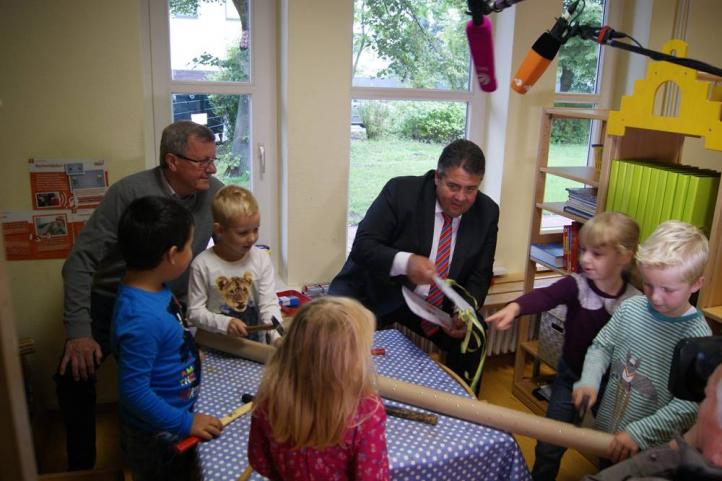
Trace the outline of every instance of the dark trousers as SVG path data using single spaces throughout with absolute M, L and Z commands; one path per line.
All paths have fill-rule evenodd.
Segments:
M 481 349 L 473 352 L 467 352 L 462 354 L 460 348 L 464 338 L 459 339 L 453 338 L 447 335 L 440 329 L 430 337 L 426 336 L 421 327 L 420 318 L 411 312 L 406 306 L 403 306 L 390 314 L 382 316 L 378 319 L 378 330 L 389 329 L 394 322 L 402 324 L 421 336 L 427 338 L 442 350 L 446 352 L 446 360 L 445 364 L 462 379 L 470 383 L 470 379 L 467 379 L 465 372 L 471 376 L 475 373 L 483 352 Z M 482 382 L 478 383 L 476 395 Z
M 60 375 L 57 369 L 54 377 L 59 407 L 62 411 L 66 434 L 66 444 L 68 460 L 68 470 L 92 469 L 95 465 L 96 455 L 96 380 L 94 376 L 85 381 L 81 380 L 75 381 L 72 374 L 72 367 L 68 363 L 64 374 Z M 102 357 L 101 364 L 110 354 L 110 328 L 115 298 L 92 293 L 91 301 L 92 336 L 102 349 Z
M 573 384 L 580 379 L 568 366 L 564 360 L 560 359 L 557 368 L 557 372 L 551 387 L 551 395 L 546 414 L 547 418 L 569 423 L 573 423 L 576 416 L 576 410 L 572 401 Z M 540 441 L 538 441 L 535 450 L 535 461 L 532 471 L 532 480 L 537 481 L 555 481 L 560 468 L 561 460 L 567 448 Z M 591 411 L 595 414 L 601 400 L 606 384 L 606 375 L 602 382 L 597 402 Z
M 134 481 L 190 481 L 196 478 L 195 453 L 195 448 L 180 454 L 176 453 L 174 447 L 180 438 L 167 432 L 155 433 L 145 433 L 124 424 L 121 427 L 121 447 L 124 453 L 127 464 L 131 470 Z
M 573 385 L 579 378 L 566 364 L 562 358 L 557 365 L 557 373 L 552 384 L 550 397 L 546 417 L 552 419 L 569 423 L 574 422 L 576 410 L 572 402 L 572 395 Z M 533 481 L 554 481 L 557 477 L 561 461 L 566 448 L 540 441 L 538 441 L 535 450 L 535 461 L 532 472 Z

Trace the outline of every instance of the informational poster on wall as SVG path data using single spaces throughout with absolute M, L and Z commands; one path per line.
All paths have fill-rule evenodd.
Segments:
M 80 231 L 92 213 L 93 209 L 99 205 L 106 193 L 108 186 L 108 175 L 104 160 L 46 160 L 30 159 L 28 163 L 30 178 L 30 188 L 32 211 L 8 212 L 0 213 L 7 260 L 65 259 L 70 252 Z
M 2 227 L 7 260 L 60 259 L 66 258 L 73 246 L 78 235 L 92 213 L 92 210 L 80 210 L 76 212 L 61 210 L 51 210 L 44 212 L 31 211 L 25 212 L 7 212 L 0 215 Z
M 104 161 L 100 160 L 71 161 L 65 160 L 42 160 L 30 159 L 29 163 L 31 192 L 33 209 L 41 210 L 52 209 L 66 209 L 74 211 L 78 209 L 91 209 L 97 206 L 102 200 L 108 187 L 108 176 Z

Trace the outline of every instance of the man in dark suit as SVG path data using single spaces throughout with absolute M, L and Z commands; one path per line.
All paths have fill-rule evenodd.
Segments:
M 465 287 L 481 308 L 491 281 L 498 226 L 499 208 L 489 197 L 478 191 L 485 170 L 485 158 L 480 148 L 469 140 L 459 139 L 445 147 L 438 161 L 437 169 L 422 176 L 397 177 L 390 180 L 376 199 L 359 225 L 351 253 L 342 269 L 332 282 L 328 292 L 333 295 L 342 295 L 356 298 L 376 314 L 380 328 L 397 321 L 422 335 L 447 352 L 447 365 L 464 377 L 464 371 L 472 372 L 476 361 L 460 354 L 459 348 L 466 327 L 457 320 L 452 328 L 435 329 L 410 312 L 402 296 L 401 287 L 405 285 L 423 297 L 428 297 L 433 274 L 437 271 L 437 249 L 443 233 L 445 218 L 451 218 L 451 249 L 447 276 Z M 447 300 L 443 307 L 448 310 L 450 306 Z

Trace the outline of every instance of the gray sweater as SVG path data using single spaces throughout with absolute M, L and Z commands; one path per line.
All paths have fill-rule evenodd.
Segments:
M 125 272 L 125 265 L 117 244 L 117 227 L 124 209 L 135 199 L 150 195 L 174 197 L 192 213 L 196 225 L 192 247 L 194 256 L 201 252 L 207 247 L 212 229 L 211 202 L 215 194 L 224 185 L 212 176 L 209 189 L 185 198 L 177 198 L 171 191 L 162 176 L 162 169 L 157 167 L 125 177 L 110 186 L 101 204 L 97 207 L 78 237 L 74 247 L 63 265 L 62 273 L 64 282 L 64 319 L 67 338 L 91 336 L 90 300 L 92 291 L 104 295 L 114 297 L 119 283 Z M 185 298 L 188 282 L 188 271 L 169 285 L 177 296 Z

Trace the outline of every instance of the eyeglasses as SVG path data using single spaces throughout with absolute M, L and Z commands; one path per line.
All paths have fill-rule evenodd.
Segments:
M 172 155 L 195 164 L 196 165 L 204 169 L 205 169 L 211 164 L 217 161 L 217 158 L 211 158 L 203 160 L 199 160 L 193 159 L 177 153 L 173 153 Z

